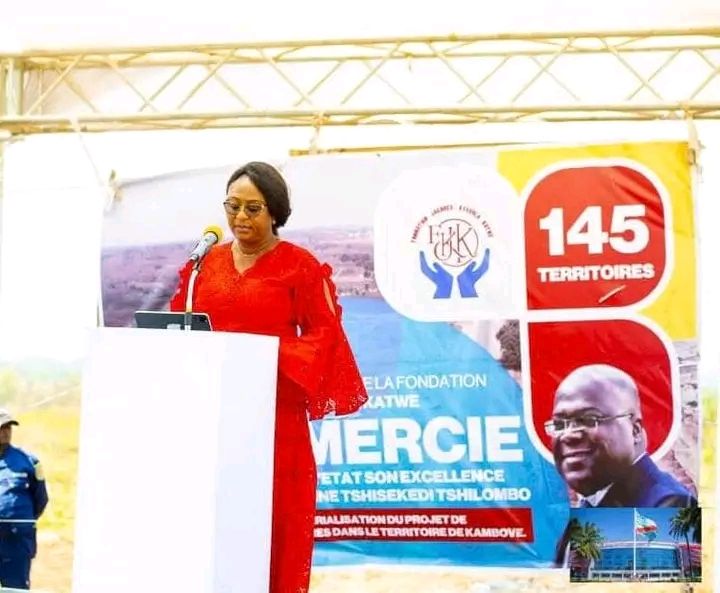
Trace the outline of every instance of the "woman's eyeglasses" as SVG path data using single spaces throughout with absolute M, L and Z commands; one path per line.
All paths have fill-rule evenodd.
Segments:
M 241 209 L 249 218 L 256 218 L 267 206 L 265 203 L 257 201 L 244 203 L 240 203 L 232 201 L 226 201 L 222 203 L 227 214 L 233 217 L 240 213 Z

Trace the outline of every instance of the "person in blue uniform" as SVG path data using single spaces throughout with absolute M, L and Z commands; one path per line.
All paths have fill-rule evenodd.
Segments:
M 6 409 L 0 409 L 0 585 L 4 588 L 29 589 L 31 564 L 36 552 L 36 523 L 48 504 L 48 494 L 42 468 L 38 459 L 32 455 L 11 444 L 13 427 L 19 424 Z

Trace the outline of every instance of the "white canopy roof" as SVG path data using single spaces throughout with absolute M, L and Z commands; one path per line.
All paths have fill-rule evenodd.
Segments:
M 37 49 L 181 44 L 298 39 L 328 39 L 397 36 L 498 33 L 504 32 L 589 31 L 695 28 L 720 25 L 720 2 L 713 0 L 606 0 L 599 2 L 584 0 L 505 0 L 491 3 L 474 0 L 448 0 L 424 3 L 404 0 L 365 0 L 355 3 L 332 0 L 262 0 L 254 3 L 206 0 L 181 6 L 154 0 L 124 0 L 120 2 L 89 0 L 33 0 L 0 8 L 0 52 L 16 52 Z

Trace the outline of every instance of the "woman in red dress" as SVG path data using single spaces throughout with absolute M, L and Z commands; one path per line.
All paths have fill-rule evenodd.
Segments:
M 277 230 L 285 224 L 291 212 L 287 186 L 279 172 L 267 163 L 250 162 L 234 172 L 227 183 L 224 206 L 234 241 L 214 246 L 206 255 L 194 289 L 194 311 L 209 313 L 213 328 L 219 331 L 254 333 L 279 336 L 280 340 L 275 435 L 270 593 L 306 593 L 309 587 L 315 510 L 316 468 L 311 446 L 308 419 L 318 419 L 332 412 L 342 416 L 356 411 L 367 401 L 367 393 L 341 323 L 341 314 L 329 266 L 322 264 L 307 250 L 279 238 Z M 189 264 L 180 272 L 180 284 L 171 302 L 171 310 L 183 311 L 190 270 Z

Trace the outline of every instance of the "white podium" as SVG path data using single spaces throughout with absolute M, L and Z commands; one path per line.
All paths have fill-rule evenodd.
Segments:
M 278 339 L 265 336 L 194 331 L 103 328 L 93 331 L 83 382 L 76 512 L 76 529 L 73 593 L 171 592 L 176 593 L 268 593 L 271 525 L 274 425 Z

